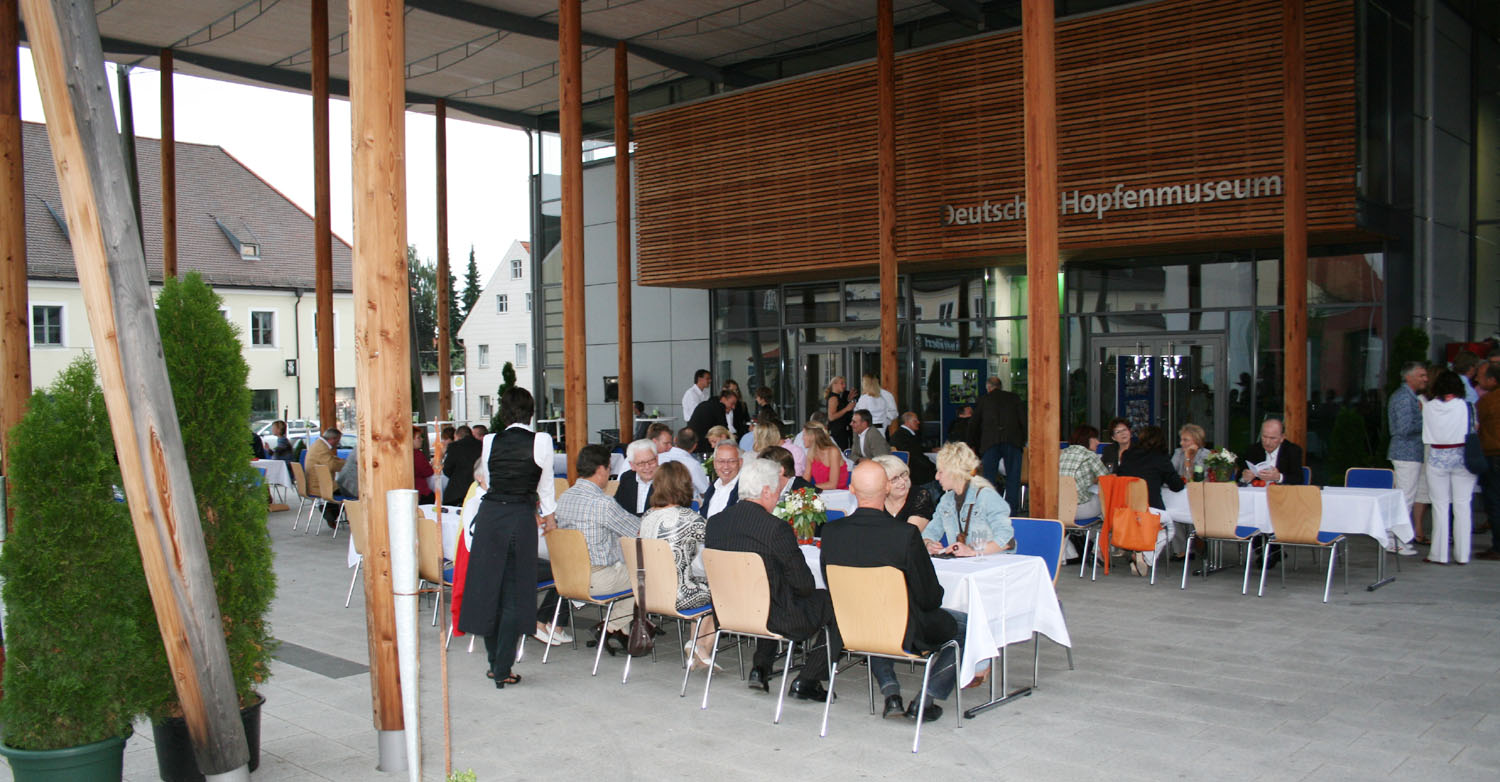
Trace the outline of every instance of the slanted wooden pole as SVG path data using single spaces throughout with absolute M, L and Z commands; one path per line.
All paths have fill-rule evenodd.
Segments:
M 93 4 L 85 0 L 22 0 L 64 208 L 69 218 L 69 237 L 83 295 L 125 491 L 169 665 L 201 770 L 220 779 L 248 779 L 248 753 L 200 522 L 156 322 L 140 235 L 127 186 L 124 155 L 116 129 Z
M 896 230 L 895 94 L 894 35 L 892 0 L 880 0 L 877 4 L 877 100 L 878 246 L 880 307 L 881 385 L 899 399 L 903 390 L 899 386 L 897 358 L 899 350 L 898 311 L 899 298 L 897 277 Z
M 315 275 L 317 382 L 318 411 L 320 426 L 325 429 L 337 425 L 335 399 L 336 379 L 334 359 L 334 329 L 332 284 L 332 256 L 329 115 L 329 42 L 327 0 L 311 0 L 311 81 L 313 97 L 313 167 L 315 194 L 314 232 L 315 236 Z
M 581 96 L 581 17 L 580 0 L 559 0 L 560 92 L 560 130 L 562 173 L 561 189 L 562 213 L 561 227 L 565 406 L 565 439 L 570 473 L 576 473 L 578 451 L 588 440 L 585 291 L 584 286 Z
M 1054 15 L 1053 0 L 1024 0 L 1022 21 L 1024 125 L 1026 156 L 1026 214 L 1028 297 L 1029 514 L 1034 517 L 1056 518 L 1058 508 L 1060 409 L 1060 354 L 1058 284 L 1059 248 L 1058 155 Z
M 437 254 L 436 284 L 438 374 L 438 422 L 448 422 L 451 418 L 452 393 L 450 386 L 450 334 L 449 311 L 452 292 L 449 287 L 448 223 L 447 185 L 446 101 L 438 99 L 435 106 L 436 186 Z M 441 459 L 441 437 L 434 446 L 436 458 Z
M 622 41 L 615 46 L 614 77 L 615 174 L 615 198 L 618 338 L 618 389 L 620 441 L 626 444 L 633 439 L 634 425 L 632 288 L 631 235 L 632 217 L 630 196 L 631 182 L 629 84 L 627 45 Z
M 1282 8 L 1284 196 L 1283 325 L 1283 384 L 1285 431 L 1286 438 L 1305 447 L 1307 443 L 1307 403 L 1308 381 L 1307 350 L 1307 259 L 1306 172 L 1304 53 L 1304 9 L 1302 0 L 1283 0 Z
M 19 18 L 16 0 L 0 0 L 0 262 L 4 263 L 0 275 L 0 382 L 0 455 L 3 459 L 3 475 L 10 476 L 9 430 L 23 417 L 31 391 L 25 215 L 24 171 L 18 59 Z M 10 528 L 9 512 L 4 522 Z
M 355 0 L 349 4 L 349 54 L 351 98 L 354 242 L 353 261 L 359 489 L 364 498 L 369 550 L 365 554 L 365 588 L 371 688 L 375 727 L 384 734 L 379 742 L 383 770 L 398 770 L 387 756 L 404 726 L 398 665 L 386 501 L 388 491 L 413 487 L 409 335 L 404 115 L 404 21 L 402 0 Z
M 174 72 L 173 54 L 171 49 L 163 48 L 160 53 L 160 90 L 161 140 L 160 144 L 163 271 L 164 278 L 177 277 L 177 223 L 176 206 Z

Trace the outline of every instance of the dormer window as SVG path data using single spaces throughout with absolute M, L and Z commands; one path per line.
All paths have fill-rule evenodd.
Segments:
M 222 218 L 211 215 L 217 225 L 243 260 L 259 260 L 261 256 L 260 245 L 258 239 L 243 220 L 235 218 Z

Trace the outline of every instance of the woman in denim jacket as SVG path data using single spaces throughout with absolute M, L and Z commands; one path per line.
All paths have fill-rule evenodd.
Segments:
M 967 557 L 998 553 L 1013 547 L 1013 532 L 1008 504 L 988 481 L 972 475 L 979 465 L 979 460 L 967 443 L 955 442 L 946 444 L 938 453 L 937 464 L 938 479 L 945 492 L 923 534 L 929 553 Z M 947 540 L 946 547 L 939 540 Z

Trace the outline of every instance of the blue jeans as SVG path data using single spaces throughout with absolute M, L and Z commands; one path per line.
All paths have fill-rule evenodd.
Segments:
M 1481 496 L 1484 504 L 1492 538 L 1492 551 L 1500 551 L 1500 455 L 1487 455 L 1488 469 L 1485 473 L 1479 476 L 1482 492 Z
M 1021 462 L 1023 451 L 1022 447 L 1007 443 L 1001 443 L 988 448 L 982 456 L 982 473 L 985 479 L 996 486 L 1014 513 L 1020 509 L 1021 490 Z M 999 466 L 1003 462 L 1006 474 L 1003 486 L 998 480 Z
M 941 651 L 933 666 L 929 680 L 928 693 L 932 700 L 945 700 L 955 687 L 958 668 L 958 660 L 951 647 Z M 894 669 L 895 661 L 889 658 L 872 658 L 869 663 L 871 672 L 884 696 L 899 695 L 901 691 Z M 966 633 L 967 617 L 966 613 L 942 609 L 954 617 L 957 623 L 956 639 L 962 643 Z

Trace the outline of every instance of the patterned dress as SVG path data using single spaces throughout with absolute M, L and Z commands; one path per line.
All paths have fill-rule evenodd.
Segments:
M 641 519 L 640 536 L 644 539 L 662 539 L 668 542 L 673 552 L 678 578 L 676 607 L 680 612 L 708 605 L 710 599 L 707 580 L 693 573 L 692 565 L 704 547 L 706 522 L 702 516 L 688 508 L 674 506 L 652 509 Z

